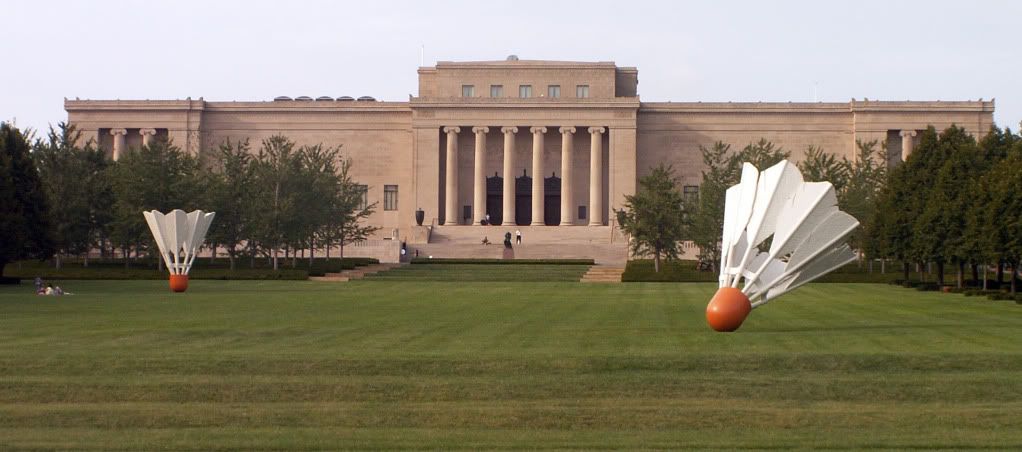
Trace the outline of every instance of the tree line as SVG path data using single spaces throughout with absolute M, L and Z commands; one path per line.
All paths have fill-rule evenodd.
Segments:
M 997 284 L 1002 283 L 1006 268 L 1011 270 L 1011 294 L 1016 292 L 1016 275 L 1022 254 L 1022 136 L 994 127 L 978 141 L 961 127 L 952 126 L 939 133 L 932 126 L 923 132 L 910 157 L 902 164 L 894 168 L 875 205 L 876 218 L 866 227 L 870 238 L 864 250 L 868 255 L 901 260 L 906 280 L 911 262 L 923 267 L 936 266 L 935 278 L 938 285 L 944 285 L 946 265 L 952 265 L 957 271 L 957 286 L 962 286 L 967 267 L 975 284 L 979 284 L 980 267 L 997 266 Z
M 344 246 L 365 239 L 378 229 L 362 222 L 375 211 L 376 204 L 366 202 L 366 186 L 358 184 L 351 176 L 352 161 L 341 154 L 341 149 L 320 144 L 300 146 L 282 134 L 263 139 L 255 151 L 247 140 L 227 141 L 194 157 L 168 140 L 154 139 L 150 144 L 131 148 L 114 163 L 92 140 L 86 142 L 73 126 L 62 123 L 37 140 L 8 123 L 0 124 L 0 202 L 0 234 L 9 238 L 0 249 L 0 267 L 14 260 L 28 258 L 53 259 L 58 267 L 65 256 L 81 256 L 87 266 L 89 252 L 98 249 L 103 256 L 123 255 L 127 267 L 133 259 L 150 255 L 156 248 L 141 212 L 155 209 L 164 212 L 174 209 L 216 211 L 216 217 L 206 237 L 208 247 L 225 249 L 233 271 L 239 256 L 266 258 L 277 271 L 282 255 L 295 266 L 300 252 L 311 261 L 320 248 L 329 259 L 331 248 Z
M 905 280 L 909 278 L 909 264 L 935 265 L 937 284 L 945 284 L 945 264 L 956 265 L 960 286 L 967 266 L 976 285 L 980 266 L 996 265 L 999 284 L 1007 267 L 1015 275 L 1022 253 L 1022 136 L 994 127 L 978 141 L 956 125 L 939 133 L 931 126 L 923 133 L 907 161 L 888 169 L 885 143 L 857 141 L 854 158 L 839 157 L 813 145 L 807 148 L 798 166 L 806 181 L 830 181 L 834 186 L 840 208 L 858 219 L 862 225 L 850 239 L 850 244 L 864 258 L 896 259 L 902 262 Z M 719 272 L 721 234 L 726 189 L 739 182 L 742 162 L 749 162 L 762 170 L 790 157 L 790 153 L 763 139 L 737 150 L 722 141 L 700 149 L 704 166 L 698 196 L 684 197 L 672 167 L 661 165 L 639 180 L 637 194 L 627 197 L 624 208 L 616 213 L 619 225 L 631 236 L 631 251 L 636 255 L 651 255 L 658 272 L 661 258 L 677 259 L 681 242 L 688 241 L 699 247 L 700 266 L 709 271 Z M 1011 292 L 1015 293 L 1015 278 L 1011 277 Z

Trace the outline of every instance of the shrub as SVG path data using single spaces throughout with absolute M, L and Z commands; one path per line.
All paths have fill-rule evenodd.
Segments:
M 925 283 L 918 283 L 915 287 L 916 290 L 923 291 L 940 291 L 940 286 L 935 283 L 923 282 Z

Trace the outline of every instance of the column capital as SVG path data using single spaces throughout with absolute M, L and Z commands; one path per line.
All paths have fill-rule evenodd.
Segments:
M 536 126 L 530 128 L 530 132 L 534 134 L 544 134 L 547 132 L 547 128 L 542 126 Z
M 501 127 L 501 132 L 505 134 L 513 134 L 518 133 L 519 130 L 518 127 L 510 126 L 511 127 L 504 126 L 506 127 Z
M 604 127 L 589 127 L 587 131 L 591 134 L 602 134 L 606 132 L 606 128 Z
M 119 135 L 125 135 L 127 134 L 127 130 L 123 128 L 119 128 L 117 129 L 111 129 L 109 133 L 114 136 Z
M 901 130 L 899 134 L 902 137 L 915 137 L 918 133 L 914 130 Z
M 155 135 L 157 131 L 156 130 L 155 128 L 144 128 L 139 130 L 140 135 Z
M 575 127 L 560 127 L 559 130 L 561 134 L 573 134 L 577 131 Z
M 461 132 L 461 128 L 456 126 L 447 126 L 443 128 L 444 133 L 451 134 L 456 134 Z
M 483 126 L 477 126 L 472 128 L 472 132 L 476 134 L 485 134 L 489 132 L 489 127 Z

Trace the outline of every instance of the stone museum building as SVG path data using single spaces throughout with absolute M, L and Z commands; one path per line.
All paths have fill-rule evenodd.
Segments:
M 739 149 L 764 137 L 799 159 L 810 144 L 852 159 L 857 140 L 884 142 L 888 164 L 895 165 L 907 156 L 919 131 L 931 125 L 941 129 L 955 123 L 978 135 L 993 124 L 994 101 L 896 101 L 852 100 L 848 102 L 675 102 L 640 100 L 638 69 L 609 62 L 531 61 L 511 57 L 501 61 L 445 62 L 419 69 L 418 93 L 405 101 L 381 101 L 369 96 L 280 97 L 264 101 L 146 100 L 66 100 L 69 121 L 116 159 L 123 152 L 157 138 L 169 139 L 190 153 L 201 153 L 227 140 L 249 139 L 254 149 L 269 135 L 283 134 L 300 144 L 339 146 L 353 161 L 353 177 L 366 186 L 366 201 L 378 203 L 371 222 L 381 227 L 381 239 L 397 238 L 432 256 L 498 257 L 505 231 L 522 230 L 524 245 L 515 249 L 518 257 L 591 257 L 610 262 L 622 261 L 626 241 L 614 230 L 614 214 L 649 169 L 662 163 L 673 165 L 688 196 L 697 196 L 702 168 L 700 148 L 721 140 Z M 483 236 L 499 244 L 495 247 L 480 247 Z M 416 210 L 423 210 L 423 226 L 416 226 Z M 488 215 L 493 226 L 482 226 Z

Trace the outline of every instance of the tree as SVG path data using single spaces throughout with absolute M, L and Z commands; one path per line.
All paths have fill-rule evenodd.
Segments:
M 341 162 L 334 194 L 330 203 L 330 210 L 331 214 L 327 223 L 321 232 L 321 240 L 325 243 L 327 251 L 327 259 L 331 248 L 334 243 L 340 244 L 340 258 L 344 257 L 344 245 L 365 240 L 381 228 L 364 224 L 364 220 L 374 213 L 377 203 L 369 203 L 365 201 L 366 186 L 358 184 L 350 175 L 352 164 L 351 158 L 344 158 Z
M 52 255 L 54 251 L 54 244 L 52 236 L 52 225 L 49 215 L 49 207 L 41 180 L 30 153 L 29 142 L 19 129 L 9 123 L 0 123 L 0 278 L 6 264 L 17 259 L 34 258 L 43 259 Z
M 621 229 L 631 237 L 630 245 L 632 253 L 638 255 L 653 254 L 655 271 L 659 272 L 662 255 L 671 261 L 678 258 L 678 244 L 684 237 L 683 197 L 672 167 L 661 164 L 639 180 L 639 188 L 635 195 L 626 195 L 624 209 L 616 211 L 617 219 Z
M 851 169 L 847 159 L 839 160 L 836 155 L 825 152 L 822 148 L 810 145 L 806 150 L 804 159 L 796 164 L 805 180 L 814 182 L 825 181 L 830 182 L 838 193 L 842 192 L 849 179 Z
M 927 180 L 943 165 L 943 158 L 939 155 L 938 138 L 935 128 L 930 126 L 920 135 L 919 140 L 908 159 L 888 173 L 887 182 L 878 194 L 876 203 L 875 216 L 871 223 L 867 223 L 868 249 L 880 256 L 902 260 L 904 277 L 908 279 L 909 261 L 922 262 L 915 246 L 916 239 L 913 228 L 925 205 L 925 200 L 928 194 L 926 187 L 931 181 Z
M 739 152 L 732 154 L 729 145 L 718 141 L 708 148 L 700 146 L 704 165 L 707 169 L 702 172 L 703 177 L 700 187 L 698 199 L 687 201 L 685 205 L 686 220 L 690 225 L 690 235 L 692 240 L 700 249 L 699 259 L 715 271 L 719 271 L 721 233 L 723 226 L 723 215 L 726 190 L 740 181 L 742 162 L 749 162 L 761 171 L 789 157 L 789 153 L 780 148 L 776 148 L 772 143 L 762 138 L 758 142 L 749 144 Z
M 916 168 L 924 168 L 927 172 L 916 175 L 918 179 L 929 177 L 930 183 L 917 185 L 919 214 L 913 222 L 912 250 L 915 256 L 923 262 L 934 262 L 937 267 L 937 284 L 943 286 L 945 263 L 953 261 L 965 262 L 954 252 L 961 247 L 961 234 L 965 227 L 965 197 L 960 195 L 965 186 L 965 182 L 974 172 L 977 149 L 975 140 L 961 127 L 951 126 L 939 135 L 935 149 L 927 154 L 928 160 Z
M 993 168 L 987 176 L 990 197 L 986 212 L 986 224 L 991 225 L 986 231 L 990 236 L 990 242 L 993 246 L 993 252 L 1001 257 L 1011 267 L 1010 290 L 1012 294 L 1017 293 L 1016 275 L 1022 258 L 1022 193 L 1019 189 L 1022 185 L 1022 152 L 1013 152 Z
M 254 211 L 251 201 L 245 201 L 253 190 L 254 170 L 248 140 L 232 142 L 228 139 L 213 152 L 211 164 L 206 175 L 208 209 L 217 212 L 208 234 L 209 242 L 222 246 L 227 250 L 231 270 L 235 270 L 239 244 L 248 237 L 252 226 Z
M 109 185 L 105 180 L 105 160 L 91 142 L 79 147 L 82 133 L 65 123 L 60 123 L 57 130 L 51 127 L 46 139 L 35 142 L 33 154 L 47 198 L 53 207 L 51 217 L 53 222 L 56 253 L 55 265 L 59 269 L 61 265 L 61 254 L 72 255 L 87 254 L 97 242 L 97 237 L 107 218 L 104 212 L 108 206 L 98 203 L 109 199 L 105 192 Z
M 261 207 L 259 213 L 254 220 L 253 238 L 267 251 L 271 254 L 273 269 L 279 270 L 279 247 L 286 245 L 295 234 L 299 205 L 298 194 L 300 190 L 301 161 L 295 147 L 295 143 L 282 135 L 274 135 L 264 140 L 256 156 L 254 164 L 255 189 L 253 193 L 252 202 Z
M 111 166 L 111 177 L 115 198 L 113 209 L 113 238 L 125 253 L 125 266 L 129 265 L 128 254 L 131 249 L 136 249 L 136 254 L 151 245 L 153 240 L 142 215 L 143 211 L 156 210 L 167 212 L 174 209 L 191 210 L 199 207 L 199 194 L 203 189 L 197 176 L 198 164 L 196 160 L 169 141 L 156 139 L 149 145 L 131 149 Z M 158 265 L 163 261 L 157 258 Z
M 857 140 L 856 145 L 857 153 L 854 160 L 850 161 L 846 158 L 842 158 L 842 164 L 845 168 L 846 176 L 840 185 L 834 184 L 840 208 L 860 221 L 861 227 L 855 230 L 849 240 L 849 244 L 853 248 L 866 254 L 867 231 L 876 214 L 876 201 L 887 180 L 886 162 L 877 150 L 877 141 L 862 142 Z

